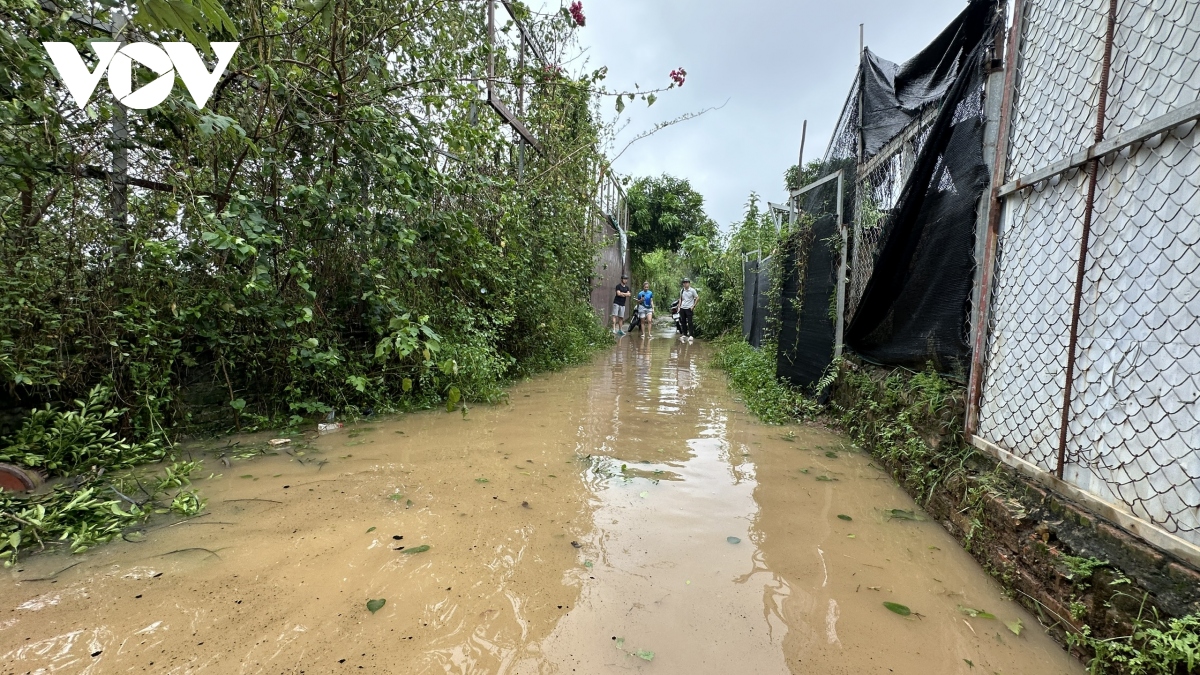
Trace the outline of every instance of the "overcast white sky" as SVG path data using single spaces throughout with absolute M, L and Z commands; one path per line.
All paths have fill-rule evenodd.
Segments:
M 670 70 L 682 66 L 689 72 L 684 87 L 663 94 L 651 109 L 639 102 L 625 108 L 632 121 L 618 139 L 618 148 L 642 130 L 683 113 L 729 102 L 724 107 L 635 143 L 614 165 L 622 175 L 670 174 L 688 179 L 705 198 L 707 211 L 724 229 L 739 218 L 751 190 L 772 201 L 785 201 L 781 175 L 798 157 L 802 120 L 809 120 L 805 161 L 823 154 L 857 67 L 858 23 L 865 23 L 866 46 L 890 61 L 904 62 L 936 36 L 966 5 L 965 0 L 754 0 L 739 2 L 702 0 L 582 0 L 587 23 L 579 32 L 591 68 L 608 65 L 610 87 L 665 86 Z M 614 114 L 611 100 L 604 105 Z

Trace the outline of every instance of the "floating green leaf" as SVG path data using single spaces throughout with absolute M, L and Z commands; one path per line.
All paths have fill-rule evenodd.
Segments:
M 897 519 L 915 521 L 921 521 L 925 519 L 913 511 L 898 509 L 890 509 L 885 512 L 889 519 Z
M 640 493 L 640 497 L 642 498 L 646 498 L 648 496 L 648 492 L 646 491 L 644 491 Z
M 962 613 L 973 618 L 990 619 L 997 619 L 994 615 L 986 611 L 967 607 L 958 604 L 958 610 Z
M 654 651 L 646 650 L 639 650 L 635 652 L 634 651 L 634 655 L 646 661 L 652 661 L 655 655 Z
M 1023 624 L 1019 618 L 1012 621 L 1006 621 L 1005 624 L 1008 629 L 1014 634 L 1019 636 L 1023 629 Z
M 403 494 L 397 492 L 393 494 L 388 496 L 388 499 L 395 501 L 399 501 L 404 498 Z
M 594 566 L 591 560 L 583 562 L 584 566 L 590 569 Z
M 373 526 L 366 531 L 368 533 L 375 531 L 377 528 Z
M 625 638 L 621 637 L 617 637 L 613 639 L 615 640 L 615 645 L 617 649 L 623 649 L 624 641 L 625 643 Z
M 728 538 L 727 536 L 727 541 L 731 544 L 738 544 L 741 542 L 740 538 L 733 536 L 729 536 Z
M 831 458 L 837 458 L 838 456 L 837 452 L 832 451 L 828 451 L 824 453 L 826 457 Z
M 431 545 L 421 545 L 419 546 L 405 549 L 403 552 L 405 554 L 416 554 L 425 552 L 431 549 Z
M 837 480 L 826 475 L 821 475 L 816 477 L 816 481 L 827 482 L 831 482 Z
M 851 521 L 854 519 L 850 516 L 845 514 L 838 514 L 837 517 L 838 518 L 845 521 Z
M 483 484 L 484 483 L 488 483 L 489 479 L 480 477 L 482 478 L 477 478 L 476 477 L 475 482 Z
M 386 599 L 381 598 L 379 599 L 369 599 L 366 604 L 368 610 L 373 614 L 375 613 L 385 605 Z
M 901 616 L 910 616 L 913 612 L 906 606 L 901 604 L 890 602 L 883 602 L 883 605 L 889 610 Z

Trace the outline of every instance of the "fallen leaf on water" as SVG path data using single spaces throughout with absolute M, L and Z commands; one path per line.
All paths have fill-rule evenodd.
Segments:
M 1009 622 L 1005 622 L 1005 624 L 1010 631 L 1016 635 L 1020 635 L 1023 629 L 1023 622 L 1019 619 Z
M 889 519 L 897 519 L 915 521 L 920 521 L 925 519 L 913 511 L 898 509 L 890 509 L 885 512 Z
M 856 535 L 852 534 L 848 534 L 847 537 L 852 539 L 856 538 Z
M 835 479 L 825 475 L 821 475 L 816 477 L 816 480 L 826 482 L 831 482 L 837 479 Z
M 411 508 L 414 504 L 414 502 L 410 499 L 406 501 L 406 508 Z
M 589 568 L 589 569 L 593 567 L 593 565 L 592 561 L 585 561 L 584 564 L 585 567 Z
M 652 661 L 655 655 L 653 651 L 645 650 L 637 650 L 634 654 L 638 657 L 646 661 Z
M 375 613 L 385 605 L 386 599 L 381 598 L 379 599 L 369 599 L 366 604 L 368 610 L 373 614 Z
M 854 519 L 850 516 L 845 514 L 838 514 L 837 517 L 838 518 L 845 521 L 851 521 Z
M 238 478 L 247 479 L 253 478 L 253 475 L 249 474 L 245 474 L 247 475 L 242 475 Z
M 370 527 L 366 532 L 368 533 L 372 532 L 376 530 L 376 527 L 372 526 L 374 527 Z
M 623 649 L 623 647 L 625 640 L 623 637 L 614 637 L 615 645 L 617 649 Z
M 478 483 L 487 483 L 490 481 L 486 478 L 477 478 L 474 480 Z
M 837 458 L 838 456 L 836 452 L 831 451 L 827 451 L 826 453 L 825 451 L 825 456 L 829 458 Z
M 962 613 L 973 618 L 990 619 L 996 619 L 995 615 L 983 610 L 966 607 L 962 605 L 958 605 L 958 610 Z
M 431 545 L 422 545 L 404 550 L 403 553 L 408 554 L 416 554 L 425 552 L 431 549 Z
M 727 541 L 731 544 L 738 544 L 741 542 L 740 538 L 733 536 L 729 536 L 728 538 L 727 536 Z
M 645 498 L 648 496 L 648 492 L 646 491 L 644 491 L 640 493 L 640 497 Z
M 404 495 L 400 493 L 395 493 L 388 496 L 388 499 L 395 501 L 399 501 L 404 498 Z
M 901 604 L 890 602 L 883 602 L 883 605 L 889 610 L 901 616 L 910 616 L 913 612 L 906 606 Z
M 808 474 L 809 473 L 809 469 L 800 469 L 799 471 L 804 474 Z
M 975 667 L 972 661 L 968 659 L 963 659 L 965 663 L 967 663 L 969 667 L 973 669 Z

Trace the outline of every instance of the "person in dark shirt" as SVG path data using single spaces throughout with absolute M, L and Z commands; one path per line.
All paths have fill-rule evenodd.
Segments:
M 631 294 L 628 284 L 628 275 L 622 275 L 620 283 L 615 287 L 615 296 L 613 302 L 611 316 L 612 329 L 618 336 L 622 336 L 626 333 L 622 330 L 623 321 L 626 315 L 627 301 Z

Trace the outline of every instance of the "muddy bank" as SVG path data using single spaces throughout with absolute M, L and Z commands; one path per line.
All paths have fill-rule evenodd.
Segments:
M 295 453 L 205 465 L 219 474 L 197 484 L 210 503 L 206 516 L 150 531 L 142 542 L 117 542 L 81 556 L 42 555 L 29 559 L 0 582 L 0 661 L 5 672 L 295 673 L 300 672 L 604 673 L 620 671 L 798 673 L 1077 673 L 1081 671 L 936 523 L 923 520 L 909 498 L 842 437 L 817 429 L 768 427 L 752 419 L 727 390 L 722 374 L 708 368 L 705 345 L 627 338 L 590 364 L 514 386 L 508 404 L 457 414 L 423 413 L 346 429 Z M 905 605 L 909 617 L 887 610 L 884 601 Z M 1018 637 L 1004 623 L 1020 620 L 1025 628 Z M 995 620 L 963 613 L 983 609 Z M 387 600 L 372 614 L 367 601 Z

